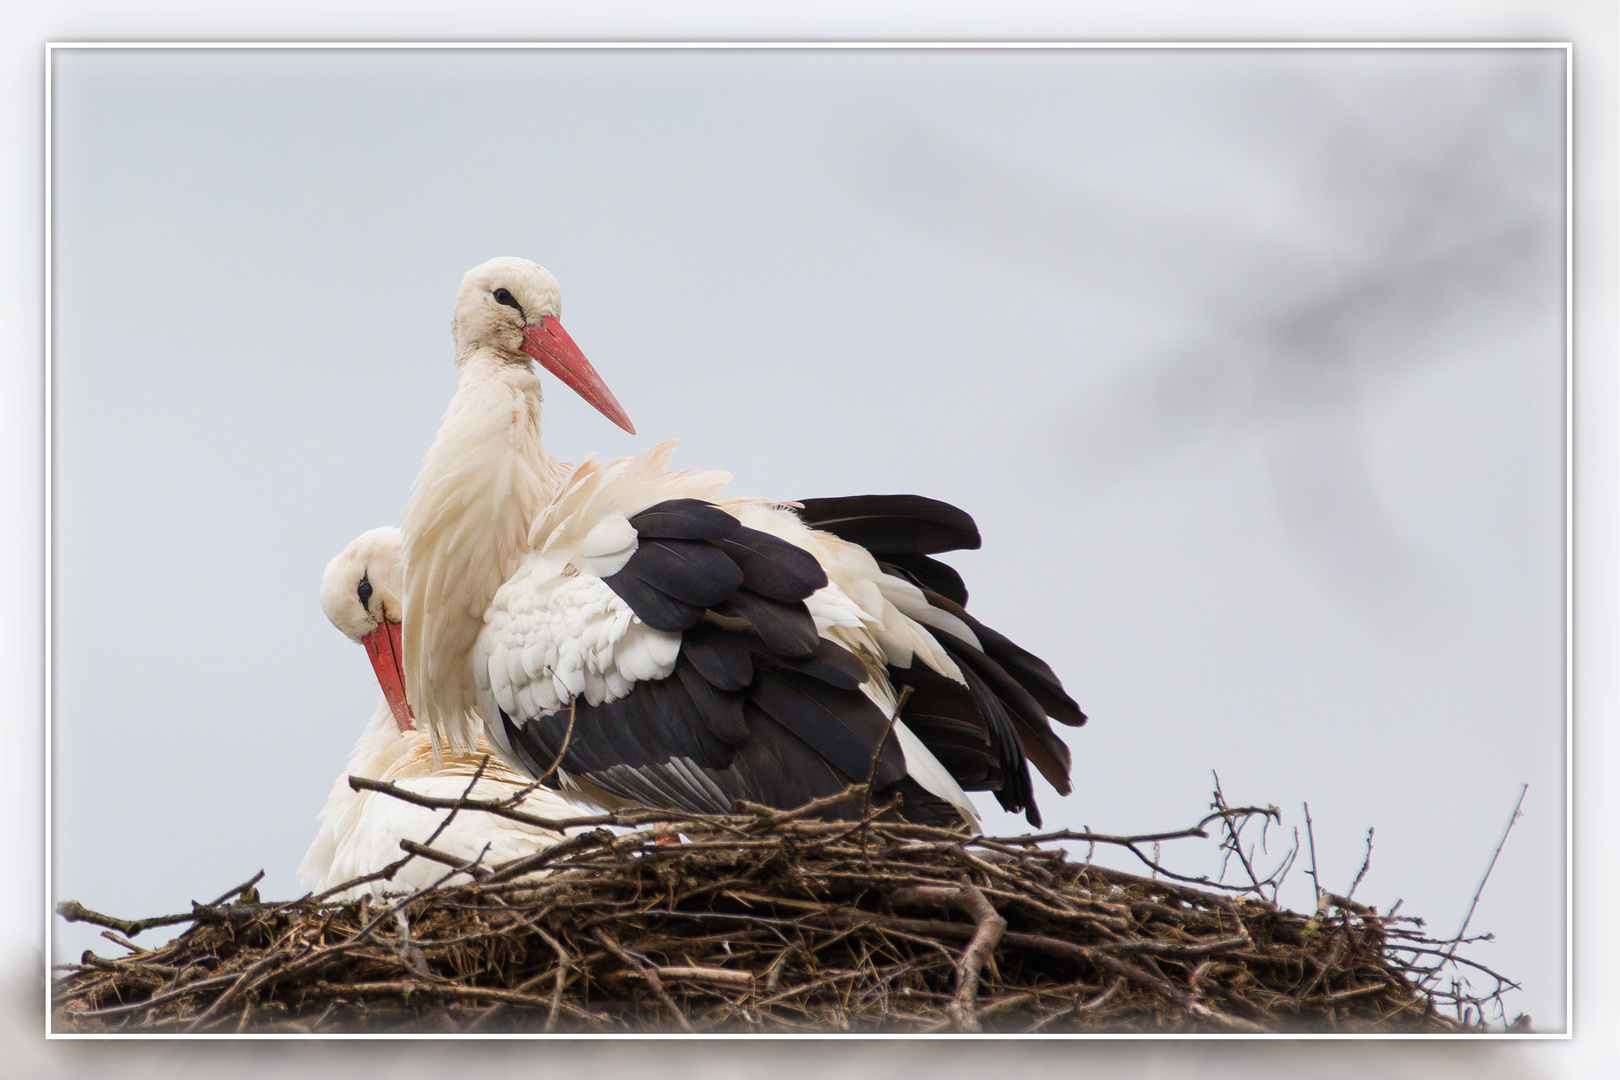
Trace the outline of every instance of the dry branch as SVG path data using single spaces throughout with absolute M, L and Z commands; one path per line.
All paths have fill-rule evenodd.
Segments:
M 957 964 L 955 994 L 947 1010 L 957 1031 L 978 1032 L 983 1031 L 976 1006 L 977 991 L 981 968 L 992 961 L 994 949 L 1006 930 L 1007 923 L 982 892 L 971 884 L 965 883 L 953 889 L 934 886 L 908 887 L 895 890 L 889 897 L 894 904 L 905 905 L 956 907 L 975 920 L 972 938 Z

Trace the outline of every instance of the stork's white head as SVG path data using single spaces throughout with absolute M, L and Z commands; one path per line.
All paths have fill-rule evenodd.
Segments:
M 401 634 L 403 571 L 403 537 L 398 527 L 388 526 L 364 532 L 328 563 L 322 579 L 320 595 L 323 612 L 337 629 L 364 647 L 401 731 L 413 729 L 411 712 L 406 701 Z
M 560 323 L 560 288 L 554 276 L 542 266 L 518 257 L 497 257 L 474 268 L 465 274 L 458 295 L 452 330 L 458 366 L 477 353 L 488 351 L 506 361 L 526 365 L 534 359 L 617 425 L 634 435 L 634 428 L 622 407 Z

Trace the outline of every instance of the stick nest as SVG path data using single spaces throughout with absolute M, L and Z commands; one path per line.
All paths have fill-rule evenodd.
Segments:
M 131 922 L 97 914 L 69 901 L 57 909 L 66 919 L 100 924 L 130 954 L 110 960 L 88 952 L 55 983 L 53 1030 L 60 1032 L 412 1031 L 699 1032 L 1459 1032 L 1484 1030 L 1481 1016 L 1431 984 L 1447 943 L 1424 938 L 1419 919 L 1389 917 L 1330 893 L 1309 917 L 1282 909 L 1261 888 L 1202 887 L 1090 865 L 1053 840 L 1084 838 L 1131 848 L 1159 837 L 1101 837 L 1086 833 L 1000 840 L 867 817 L 855 825 L 743 806 L 740 815 L 703 817 L 620 834 L 598 827 L 504 869 L 465 864 L 418 844 L 406 850 L 448 864 L 445 883 L 412 893 L 342 903 L 314 896 L 277 904 L 260 901 L 251 881 L 188 914 Z M 164 947 L 144 951 L 120 935 L 183 922 L 192 926 Z M 1219 815 L 1233 840 L 1246 814 L 1221 806 Z M 594 818 L 601 824 L 638 824 L 647 814 Z

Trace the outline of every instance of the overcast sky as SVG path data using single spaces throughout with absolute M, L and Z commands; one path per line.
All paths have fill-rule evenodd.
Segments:
M 732 471 L 734 493 L 783 498 L 912 490 L 958 503 L 980 522 L 984 550 L 949 557 L 969 582 L 972 611 L 1049 661 L 1093 720 L 1070 732 L 1077 791 L 1063 799 L 1036 780 L 1047 823 L 1134 833 L 1189 825 L 1205 812 L 1213 769 L 1231 800 L 1279 805 L 1266 860 L 1279 859 L 1309 800 L 1325 886 L 1348 889 L 1375 827 L 1372 867 L 1356 896 L 1456 929 L 1523 783 L 1530 792 L 1470 929 L 1497 934 L 1474 955 L 1524 982 L 1508 1007 L 1557 1029 L 1564 1007 L 1563 424 L 1563 52 L 1175 51 L 1026 53 L 66 52 L 55 56 L 55 895 L 128 917 L 180 910 L 265 868 L 267 895 L 289 896 L 319 808 L 378 694 L 364 655 L 325 623 L 315 596 L 324 562 L 363 529 L 395 521 L 455 383 L 448 328 L 455 287 L 466 268 L 500 253 L 535 258 L 562 282 L 565 324 L 637 423 L 631 438 L 549 380 L 545 441 L 561 457 L 618 456 L 679 436 L 678 464 Z M 1210 846 L 1167 847 L 1167 864 L 1193 873 L 1216 868 Z M 106 945 L 84 927 L 57 928 L 56 957 Z M 1283 900 L 1307 907 L 1310 882 L 1296 870 Z M 1022 830 L 984 796 L 989 831 Z

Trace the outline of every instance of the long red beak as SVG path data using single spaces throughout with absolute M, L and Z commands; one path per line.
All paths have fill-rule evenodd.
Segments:
M 557 319 L 546 315 L 538 325 L 526 326 L 522 351 L 535 359 L 605 416 L 627 432 L 634 434 L 635 430 L 625 411 Z
M 413 715 L 406 698 L 403 668 L 402 625 L 384 619 L 375 630 L 361 639 L 400 731 L 405 732 L 413 730 Z

